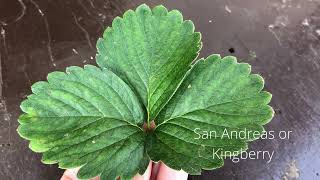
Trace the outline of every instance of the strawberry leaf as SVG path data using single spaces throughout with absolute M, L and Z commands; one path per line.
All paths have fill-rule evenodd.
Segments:
M 129 10 L 123 14 L 123 18 L 117 17 L 112 23 L 112 27 L 107 28 L 104 33 L 103 38 L 98 40 L 97 45 L 98 50 L 97 63 L 102 67 L 108 67 L 128 83 L 130 84 L 142 101 L 146 108 L 148 113 L 148 121 L 153 120 L 173 94 L 188 70 L 192 62 L 197 56 L 201 45 L 200 40 L 200 33 L 194 33 L 194 24 L 190 21 L 184 21 L 180 12 L 176 10 L 168 12 L 166 8 L 162 6 L 158 6 L 152 9 L 145 5 L 140 5 L 136 11 Z
M 218 55 L 213 55 L 205 59 L 201 59 L 191 66 L 196 57 L 201 46 L 200 33 L 194 31 L 194 27 L 192 21 L 184 21 L 180 12 L 176 10 L 168 11 L 164 6 L 157 6 L 152 9 L 145 5 L 141 5 L 134 11 L 128 10 L 122 18 L 117 17 L 97 43 L 98 53 L 96 57 L 99 67 L 87 65 L 82 68 L 74 66 L 67 68 L 66 72 L 53 72 L 48 75 L 47 80 L 35 83 L 32 87 L 33 94 L 21 103 L 22 114 L 19 118 L 18 134 L 31 142 L 29 146 L 35 152 L 43 153 L 42 162 L 48 164 L 59 163 L 59 167 L 66 168 L 80 167 L 78 177 L 85 180 L 99 175 L 101 180 L 118 179 L 130 179 L 137 173 L 144 173 L 150 160 L 163 162 L 173 169 L 186 171 L 191 174 L 200 174 L 202 169 L 214 169 L 222 166 L 224 159 L 229 156 L 224 153 L 231 152 L 230 156 L 236 155 L 248 148 L 248 142 L 259 138 L 252 134 L 242 138 L 223 136 L 224 132 L 263 131 L 263 125 L 270 121 L 273 115 L 273 110 L 268 104 L 271 99 L 271 94 L 263 90 L 264 82 L 259 75 L 251 74 L 250 64 L 237 63 L 235 56 L 222 58 Z M 215 132 L 214 137 L 208 137 L 205 132 Z M 215 148 L 220 154 L 214 153 Z

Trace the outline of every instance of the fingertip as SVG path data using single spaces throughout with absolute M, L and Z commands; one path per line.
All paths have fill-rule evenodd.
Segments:
M 73 169 L 67 169 L 64 173 L 60 180 L 78 180 L 77 175 L 77 174 L 79 170 L 79 168 L 75 168 Z M 143 175 L 141 175 L 137 174 L 133 179 L 134 180 L 149 180 L 151 174 L 152 164 L 152 163 L 151 160 L 148 166 L 148 167 Z M 90 179 L 93 180 L 99 180 L 99 177 L 94 177 L 96 178 Z
M 152 169 L 151 173 L 150 180 L 156 180 L 158 175 L 159 170 L 161 163 L 162 162 L 153 162 L 152 165 Z
M 79 168 L 75 168 L 73 169 L 67 169 L 64 173 L 60 180 L 78 180 L 77 175 L 77 171 L 78 173 Z
M 185 171 L 181 170 L 179 171 L 172 169 L 164 164 L 165 163 L 161 163 L 158 174 L 157 179 L 158 180 L 187 180 L 188 176 L 188 175 Z
M 71 169 L 67 169 L 64 173 L 60 180 L 80 180 L 77 178 L 77 174 L 80 168 L 75 168 Z M 95 178 L 91 178 L 90 180 L 98 180 L 101 178 L 97 177 L 93 177 Z
M 143 175 L 138 174 L 135 176 L 134 176 L 133 180 L 149 180 L 150 178 L 152 166 L 152 162 L 150 160 L 148 167 Z

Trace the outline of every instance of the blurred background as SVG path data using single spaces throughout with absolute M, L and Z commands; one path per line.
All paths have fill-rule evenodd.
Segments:
M 0 137 L 0 180 L 46 180 L 59 179 L 63 171 L 58 169 L 56 165 L 45 165 L 40 162 L 40 155 L 32 152 L 28 148 L 28 143 L 20 138 L 16 132 L 20 102 L 31 92 L 30 87 L 34 82 L 45 79 L 48 72 L 59 70 L 64 71 L 66 67 L 72 65 L 95 64 L 95 41 L 101 36 L 104 29 L 111 24 L 113 18 L 122 14 L 128 9 L 134 8 L 143 2 L 151 6 L 162 4 L 169 9 L 179 9 L 186 19 L 191 19 L 202 34 L 203 48 L 199 57 L 205 57 L 213 53 L 238 56 L 240 62 L 247 62 L 252 64 L 253 72 L 259 73 L 265 78 L 266 90 L 273 94 L 272 105 L 276 111 L 275 118 L 266 126 L 266 130 L 281 131 L 293 131 L 289 139 L 259 140 L 250 144 L 250 150 L 263 150 L 276 151 L 272 160 L 269 164 L 264 159 L 254 160 L 241 160 L 238 164 L 226 159 L 225 167 L 211 171 L 204 171 L 202 175 L 188 178 L 194 180 L 210 180 L 214 179 L 225 180 L 276 180 L 280 179 L 287 180 L 297 179 L 308 180 L 315 180 L 320 179 L 320 83 L 320 0 L 190 0 L 165 1 L 155 0 L 151 1 L 129 0 L 0 0 Z

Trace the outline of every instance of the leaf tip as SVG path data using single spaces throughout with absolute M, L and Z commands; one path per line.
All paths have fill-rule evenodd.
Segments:
M 183 23 L 184 28 L 188 31 L 187 32 L 191 34 L 194 33 L 195 29 L 194 23 L 190 20 L 185 20 Z
M 273 108 L 269 105 L 266 105 L 266 106 L 268 113 L 267 111 L 266 116 L 265 121 L 264 119 L 261 123 L 263 124 L 261 125 L 264 125 L 270 122 L 273 118 L 275 114 L 275 112 Z
M 166 7 L 162 5 L 159 5 L 155 6 L 152 10 L 153 14 L 157 16 L 163 16 L 167 15 L 168 11 Z
M 143 14 L 147 13 L 151 13 L 151 9 L 150 8 L 147 4 L 144 3 L 140 5 L 136 8 L 136 12 L 139 13 Z
M 18 127 L 16 130 L 19 136 L 23 138 L 28 140 L 28 138 L 24 133 L 22 126 L 21 125 L 19 126 Z
M 222 61 L 227 61 L 231 63 L 232 64 L 236 64 L 237 62 L 237 58 L 234 56 L 226 56 L 222 58 Z
M 82 71 L 83 69 L 81 67 L 75 66 L 70 66 L 66 68 L 66 74 L 72 74 L 78 71 Z
M 54 79 L 58 79 L 65 76 L 66 74 L 63 72 L 59 71 L 55 71 L 53 72 L 52 72 L 47 75 L 47 79 L 49 83 L 52 81 L 54 81 Z
M 50 148 L 47 148 L 40 143 L 35 140 L 31 140 L 29 144 L 29 148 L 33 151 L 37 153 L 42 153 L 48 150 Z M 53 164 L 57 162 L 52 162 L 54 163 L 44 163 L 47 164 Z M 43 162 L 42 159 L 41 161 Z

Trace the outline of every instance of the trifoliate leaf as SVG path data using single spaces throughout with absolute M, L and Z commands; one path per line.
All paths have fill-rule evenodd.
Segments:
M 194 33 L 194 24 L 190 21 L 184 21 L 180 12 L 176 10 L 168 12 L 166 8 L 162 6 L 158 6 L 152 9 L 145 5 L 140 5 L 136 11 L 129 10 L 123 14 L 123 18 L 117 17 L 112 23 L 112 27 L 106 29 L 103 36 L 103 39 L 99 39 L 97 43 L 98 52 L 97 59 L 99 66 L 109 68 L 129 84 L 130 84 L 140 98 L 147 109 L 149 116 L 149 120 L 153 120 L 173 94 L 188 70 L 192 62 L 197 56 L 201 46 L 200 39 L 200 33 Z
M 191 174 L 200 174 L 201 169 L 214 169 L 222 166 L 224 158 L 236 155 L 248 148 L 248 142 L 258 138 L 252 134 L 240 139 L 234 135 L 226 137 L 224 133 L 249 131 L 262 132 L 263 126 L 272 118 L 273 110 L 268 104 L 272 95 L 263 90 L 263 79 L 257 75 L 250 74 L 250 65 L 243 63 L 237 63 L 235 57 L 226 57 L 222 59 L 217 55 L 213 55 L 204 60 L 200 60 L 191 68 L 191 63 L 197 56 L 201 46 L 200 33 L 195 32 L 192 21 L 184 21 L 181 14 L 177 10 L 169 11 L 163 6 L 158 6 L 152 9 L 145 5 L 141 5 L 134 11 L 130 10 L 125 13 L 123 18 L 117 17 L 97 43 L 98 52 L 97 61 L 99 68 L 91 65 L 81 67 L 69 67 L 65 72 L 53 72 L 49 74 L 47 80 L 35 83 L 32 87 L 33 94 L 21 103 L 21 108 L 24 113 L 19 117 L 19 134 L 24 138 L 30 140 L 30 147 L 33 151 L 43 153 L 42 162 L 49 164 L 58 163 L 61 168 L 81 167 L 77 177 L 86 179 L 99 175 L 101 180 L 130 179 L 137 173 L 143 174 L 150 160 L 155 161 L 162 161 L 170 167 L 178 170 L 182 169 Z M 151 126 L 152 119 L 155 123 L 155 127 Z
M 191 174 L 200 174 L 201 169 L 211 169 L 223 166 L 223 159 L 220 157 L 213 157 L 218 150 L 218 155 L 225 155 L 226 152 L 234 154 L 241 150 L 243 151 L 247 149 L 247 141 L 254 139 L 253 133 L 245 137 L 240 138 L 232 137 L 222 134 L 225 132 L 236 134 L 236 132 L 244 131 L 249 132 L 261 132 L 263 129 L 262 125 L 266 124 L 273 116 L 273 111 L 271 107 L 267 105 L 271 99 L 271 94 L 262 90 L 263 86 L 263 79 L 257 75 L 250 75 L 250 65 L 243 63 L 237 63 L 235 57 L 226 57 L 221 59 L 219 55 L 213 55 L 204 60 L 199 60 L 167 105 L 161 112 L 156 121 L 157 126 L 149 141 L 149 149 L 148 153 L 151 159 L 155 161 L 162 161 L 169 166 L 175 169 L 182 169 Z M 210 131 L 213 133 L 211 138 L 199 135 Z
M 53 72 L 48 75 L 48 82 L 38 82 L 32 86 L 33 95 L 28 96 L 28 99 L 22 102 L 21 109 L 26 113 L 19 117 L 19 121 L 21 124 L 18 129 L 19 134 L 30 141 L 30 148 L 37 152 L 43 152 L 42 162 L 50 164 L 59 162 L 60 167 L 65 168 L 72 168 L 84 165 L 80 170 L 78 174 L 79 178 L 90 178 L 101 174 L 102 179 L 114 179 L 120 175 L 124 179 L 129 179 L 139 171 L 144 172 L 149 160 L 145 152 L 145 136 L 143 130 L 140 128 L 145 118 L 141 106 L 136 97 L 129 87 L 122 80 L 109 70 L 101 70 L 93 66 L 89 65 L 84 67 L 84 69 L 77 67 L 68 67 L 66 73 L 60 72 Z

